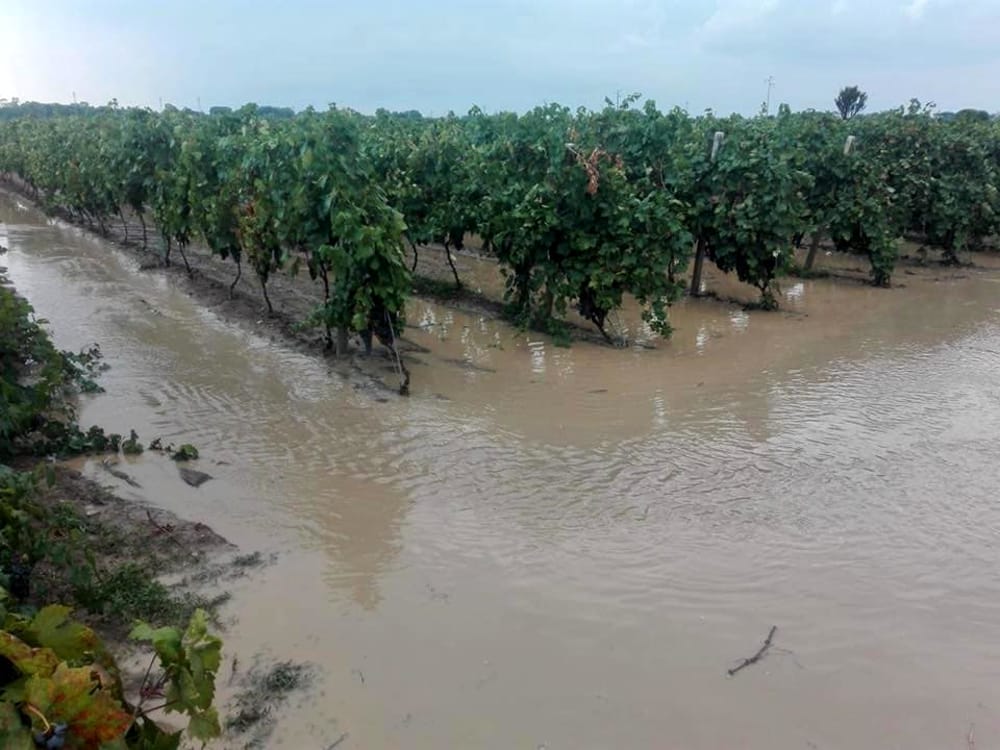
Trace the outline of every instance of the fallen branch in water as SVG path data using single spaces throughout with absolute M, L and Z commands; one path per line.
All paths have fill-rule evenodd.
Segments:
M 331 745 L 326 750 L 333 750 L 342 743 L 349 738 L 350 734 L 345 732 Z
M 731 669 L 727 670 L 729 677 L 733 676 L 743 669 L 755 663 L 761 659 L 770 647 L 777 628 L 776 626 L 772 626 L 766 639 L 760 649 L 751 657 L 745 659 L 737 666 Z

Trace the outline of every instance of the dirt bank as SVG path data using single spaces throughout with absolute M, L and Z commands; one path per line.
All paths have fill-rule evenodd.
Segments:
M 259 553 L 240 554 L 238 549 L 202 522 L 186 520 L 156 505 L 125 499 L 70 466 L 58 465 L 49 476 L 52 483 L 37 495 L 38 504 L 52 521 L 57 535 L 77 549 L 86 549 L 96 580 L 82 584 L 81 571 L 63 568 L 49 562 L 36 568 L 33 575 L 31 603 L 39 607 L 52 602 L 75 605 L 75 618 L 95 628 L 122 668 L 127 694 L 137 691 L 146 667 L 146 653 L 127 638 L 136 618 L 158 625 L 184 626 L 195 607 L 208 611 L 224 641 L 234 623 L 226 610 L 231 583 L 251 575 L 271 562 Z M 305 664 L 224 648 L 226 665 L 217 678 L 218 703 L 226 732 L 216 747 L 263 747 L 281 717 L 275 709 L 293 693 L 306 691 L 315 683 L 312 666 Z M 122 467 L 108 466 L 120 482 L 130 478 Z M 170 725 L 171 716 L 158 717 Z
M 58 465 L 51 476 L 53 483 L 38 494 L 37 501 L 50 518 L 56 519 L 57 535 L 77 548 L 92 552 L 96 581 L 80 586 L 79 572 L 47 567 L 35 572 L 32 594 L 36 604 L 75 602 L 82 588 L 92 590 L 93 607 L 104 611 L 78 614 L 106 636 L 121 651 L 129 651 L 125 635 L 131 626 L 131 617 L 157 618 L 160 624 L 182 625 L 192 609 L 201 606 L 214 611 L 227 598 L 205 585 L 218 576 L 206 575 L 227 561 L 240 560 L 235 547 L 203 523 L 184 520 L 161 508 L 125 499 L 70 466 Z M 151 589 L 143 594 L 135 589 L 115 591 L 108 585 L 126 566 L 144 572 L 151 580 L 176 581 L 167 588 L 166 597 Z M 137 581 L 121 578 L 123 589 Z M 121 469 L 114 468 L 120 475 L 127 476 Z

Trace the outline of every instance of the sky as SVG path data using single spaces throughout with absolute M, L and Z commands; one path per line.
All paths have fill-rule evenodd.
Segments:
M 1000 0 L 491 0 L 285 0 L 278 2 L 207 0 L 1 0 L 0 5 L 0 99 L 103 103 L 159 107 L 161 102 L 193 108 L 247 103 L 324 108 L 331 103 L 369 113 L 380 107 L 437 115 L 471 109 L 523 111 L 548 102 L 596 108 L 607 98 L 637 92 L 661 106 L 754 114 L 765 100 L 772 78 L 771 107 L 830 109 L 840 87 L 856 84 L 869 93 L 869 110 L 889 109 L 915 98 L 936 103 L 939 111 L 975 108 L 1000 112 Z

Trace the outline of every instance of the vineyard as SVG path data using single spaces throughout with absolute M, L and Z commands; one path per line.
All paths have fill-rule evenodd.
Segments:
M 630 97 L 596 111 L 550 104 L 528 112 L 437 116 L 388 112 L 190 109 L 0 105 L 0 218 L 6 251 L 0 296 L 0 747 L 171 749 L 219 739 L 226 746 L 266 746 L 273 721 L 284 726 L 272 744 L 293 747 L 655 746 L 665 738 L 681 747 L 867 746 L 888 732 L 902 746 L 948 746 L 949 738 L 997 737 L 995 671 L 982 658 L 993 646 L 992 531 L 999 522 L 989 436 L 1000 424 L 992 374 L 1000 364 L 1000 118 L 935 115 L 917 102 L 895 111 L 848 117 L 810 111 L 748 117 L 687 114 Z M 645 322 L 630 355 L 609 347 L 552 350 L 572 335 L 621 346 L 618 311 L 632 321 Z M 389 358 L 405 394 L 411 365 L 428 378 L 417 403 L 380 397 Z M 288 344 L 370 354 L 378 341 L 378 358 L 313 362 Z M 47 326 L 72 342 L 108 341 L 109 366 L 96 345 L 77 354 L 56 348 Z M 265 655 L 303 654 L 310 664 L 260 669 L 259 643 Z M 668 352 L 644 352 L 646 335 L 671 336 L 671 316 L 678 332 Z M 204 524 L 263 548 L 240 556 Z M 90 481 L 56 459 L 89 456 Z M 108 396 L 82 400 L 109 367 Z M 296 685 L 316 689 L 316 699 L 281 702 Z M 407 300 L 421 293 L 451 300 L 448 310 Z M 235 611 L 218 621 L 213 610 L 232 595 Z M 782 289 L 784 277 L 831 279 Z M 122 238 L 138 257 L 108 250 Z
M 422 244 L 442 245 L 458 287 L 462 284 L 451 255 L 475 235 L 505 274 L 507 311 L 517 324 L 559 333 L 571 308 L 605 334 L 608 315 L 634 297 L 652 331 L 669 336 L 668 307 L 690 287 L 691 294 L 703 293 L 702 271 L 705 261 L 759 289 L 761 308 L 777 308 L 776 280 L 789 272 L 811 270 L 822 240 L 869 259 L 872 284 L 889 287 L 903 236 L 939 250 L 948 264 L 1000 231 L 1000 124 L 970 119 L 940 121 L 914 101 L 908 108 L 844 121 L 834 115 L 781 109 L 776 116 L 692 116 L 631 97 L 597 112 L 548 104 L 522 115 L 471 110 L 468 115 L 433 118 L 380 111 L 373 117 L 338 108 L 296 114 L 249 105 L 236 112 L 215 108 L 209 115 L 168 107 L 161 113 L 140 109 L 72 107 L 41 113 L 30 105 L 5 108 L 0 123 L 0 172 L 24 186 L 43 205 L 104 232 L 117 220 L 128 230 L 127 213 L 141 221 L 143 247 L 158 235 L 157 247 L 168 266 L 196 240 L 233 265 L 233 286 L 246 271 L 256 277 L 265 307 L 272 309 L 267 285 L 274 274 L 308 272 L 319 288 L 314 312 L 301 324 L 322 329 L 328 347 L 343 351 L 353 333 L 370 349 L 375 336 L 393 352 Z M 809 253 L 797 269 L 795 251 L 808 238 Z

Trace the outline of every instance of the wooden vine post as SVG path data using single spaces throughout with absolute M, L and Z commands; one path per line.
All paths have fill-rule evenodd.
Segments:
M 693 272 L 691 281 L 690 292 L 691 296 L 700 296 L 706 243 L 703 235 L 700 235 L 697 240 Z M 710 157 L 710 163 L 714 165 L 725 138 L 725 134 L 721 131 L 716 131 L 713 138 Z
M 813 232 L 811 237 L 809 251 L 804 266 L 804 270 L 808 271 L 812 269 L 818 252 L 819 245 L 824 234 L 824 227 L 818 226 Z M 849 135 L 846 139 L 844 144 L 843 153 L 845 157 L 849 156 L 853 151 L 856 140 L 855 135 Z

